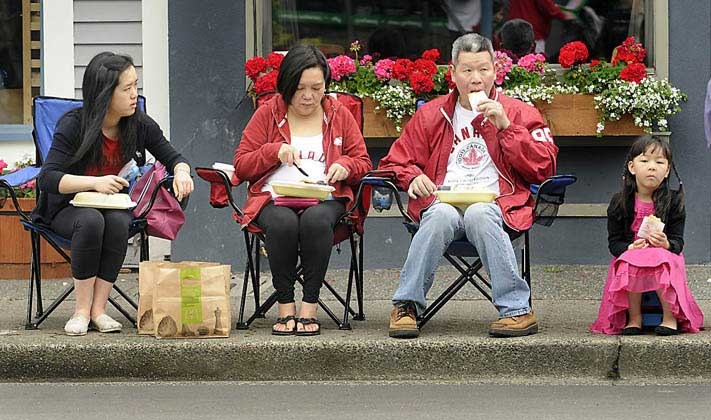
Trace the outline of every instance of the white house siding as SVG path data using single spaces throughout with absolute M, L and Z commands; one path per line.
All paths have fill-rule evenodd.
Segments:
M 129 55 L 133 58 L 139 77 L 139 93 L 142 93 L 143 56 L 142 51 L 142 7 L 141 0 L 73 0 L 74 18 L 74 87 L 75 97 L 81 98 L 81 87 L 83 75 L 87 65 L 94 55 L 103 51 L 110 51 Z

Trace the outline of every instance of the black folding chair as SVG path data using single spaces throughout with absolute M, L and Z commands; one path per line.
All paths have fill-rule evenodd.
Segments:
M 418 318 L 418 325 L 421 329 L 446 303 L 450 301 L 465 284 L 470 283 L 491 302 L 491 282 L 479 273 L 483 266 L 476 249 L 470 242 L 465 239 L 452 241 L 443 256 L 461 274 L 427 308 Z M 550 227 L 557 215 L 558 208 L 564 201 L 566 188 L 578 179 L 572 175 L 558 175 L 549 178 L 539 185 L 531 185 L 531 193 L 535 196 L 534 223 Z M 404 220 L 403 224 L 412 237 L 417 231 L 420 225 L 407 214 L 394 181 L 394 173 L 390 171 L 373 171 L 361 181 L 361 184 L 373 187 L 373 192 L 378 191 L 379 196 L 372 199 L 373 207 L 377 212 L 391 207 L 393 197 Z M 512 238 L 515 247 L 520 246 L 522 255 L 521 274 L 524 280 L 531 286 L 530 256 L 530 229 Z
M 15 206 L 24 228 L 30 233 L 31 241 L 30 273 L 28 295 L 26 329 L 36 329 L 71 293 L 74 289 L 73 283 L 51 302 L 48 307 L 44 308 L 42 294 L 41 252 L 40 241 L 44 240 L 53 248 L 70 264 L 71 260 L 67 252 L 71 247 L 71 241 L 57 234 L 47 227 L 33 222 L 27 214 L 21 211 L 13 187 L 26 183 L 38 175 L 42 164 L 50 150 L 55 127 L 59 119 L 67 112 L 81 106 L 82 100 L 48 97 L 35 97 L 33 101 L 33 136 L 36 149 L 36 165 L 0 177 L 0 189 L 5 189 Z M 146 261 L 149 257 L 148 236 L 145 229 L 147 225 L 145 217 L 152 208 L 159 188 L 156 188 L 145 211 L 139 216 L 132 220 L 129 230 L 129 237 L 140 235 L 140 261 Z M 135 326 L 136 322 L 135 317 L 115 299 L 110 296 L 108 301 Z M 113 288 L 135 311 L 137 307 L 136 302 L 114 283 Z M 161 180 L 160 187 L 168 189 L 172 188 L 172 175 Z M 145 97 L 139 96 L 139 107 L 145 111 Z M 33 300 L 36 300 L 36 311 L 33 318 Z M 188 202 L 185 198 L 181 203 L 183 209 Z M 37 197 L 42 193 L 37 187 Z M 34 296 L 36 288 L 36 299 Z

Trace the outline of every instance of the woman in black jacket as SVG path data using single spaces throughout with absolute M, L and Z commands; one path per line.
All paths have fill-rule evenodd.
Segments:
M 609 250 L 613 254 L 597 320 L 590 327 L 590 331 L 611 334 L 634 335 L 642 334 L 642 315 L 641 308 L 642 292 L 655 291 L 662 307 L 663 315 L 661 324 L 654 329 L 658 335 L 675 335 L 681 332 L 698 332 L 703 325 L 703 315 L 687 285 L 684 259 L 682 254 L 685 217 L 683 186 L 674 191 L 669 188 L 669 175 L 671 170 L 678 176 L 673 164 L 671 148 L 667 142 L 655 137 L 647 136 L 639 139 L 632 145 L 626 160 L 621 191 L 614 195 L 608 209 L 608 230 Z
M 90 324 L 101 332 L 120 331 L 122 325 L 105 314 L 105 306 L 126 254 L 129 226 L 133 216 L 131 210 L 102 209 L 70 206 L 69 202 L 76 192 L 91 191 L 112 194 L 120 192 L 130 184 L 117 175 L 122 167 L 133 158 L 139 166 L 144 165 L 147 150 L 174 173 L 174 188 L 178 201 L 192 192 L 193 186 L 188 163 L 167 141 L 156 123 L 137 108 L 137 72 L 130 57 L 103 51 L 93 58 L 86 69 L 82 82 L 83 106 L 64 115 L 57 124 L 49 153 L 38 178 L 41 195 L 32 217 L 35 222 L 47 225 L 58 234 L 71 240 L 71 256 L 76 302 L 74 314 L 65 325 L 67 335 L 85 335 Z

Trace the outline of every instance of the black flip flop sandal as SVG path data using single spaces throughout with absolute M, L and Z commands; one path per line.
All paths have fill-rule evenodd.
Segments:
M 314 324 L 319 325 L 317 329 L 313 331 L 306 331 L 308 330 L 299 331 L 295 326 L 295 336 L 313 336 L 320 335 L 320 331 L 321 323 L 317 318 L 296 318 L 297 324 L 300 323 L 305 326 L 310 324 Z
M 280 324 L 286 326 L 287 326 L 289 321 L 295 321 L 294 327 L 290 330 L 286 330 L 280 331 L 273 328 L 271 334 L 277 336 L 285 336 L 294 335 L 296 331 L 296 323 L 298 321 L 293 314 L 288 316 L 279 318 L 276 319 L 276 324 Z

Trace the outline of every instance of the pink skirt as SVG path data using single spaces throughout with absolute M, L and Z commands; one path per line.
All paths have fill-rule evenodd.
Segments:
M 640 293 L 662 289 L 661 298 L 668 303 L 678 323 L 678 327 L 681 332 L 697 333 L 703 326 L 703 315 L 688 286 L 686 279 L 685 263 L 683 255 L 678 255 L 662 248 L 646 248 L 625 251 L 619 258 L 613 258 L 610 265 L 597 320 L 589 328 L 591 332 L 610 334 L 620 334 L 627 322 L 628 292 Z

